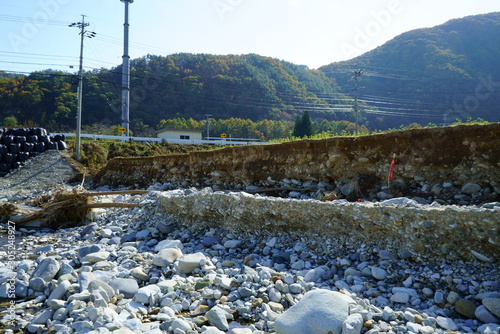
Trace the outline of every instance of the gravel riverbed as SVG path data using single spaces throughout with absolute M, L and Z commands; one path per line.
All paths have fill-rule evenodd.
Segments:
M 4 333 L 169 333 L 297 334 L 302 333 L 500 333 L 500 278 L 498 262 L 455 260 L 426 256 L 404 249 L 384 249 L 369 241 L 359 242 L 322 236 L 293 233 L 245 232 L 214 227 L 201 228 L 175 220 L 159 211 L 157 205 L 159 196 L 169 196 L 168 184 L 152 186 L 149 194 L 101 196 L 98 200 L 140 204 L 134 209 L 97 209 L 88 225 L 54 231 L 26 229 L 16 226 L 14 261 L 5 245 L 0 254 L 0 296 L 5 302 L 0 308 L 0 326 Z M 0 180 L 0 202 L 21 202 L 44 193 L 75 187 L 64 182 L 76 173 L 57 150 L 32 159 L 27 166 Z M 209 189 L 172 189 L 178 195 L 213 191 Z M 103 187 L 94 190 L 110 190 Z

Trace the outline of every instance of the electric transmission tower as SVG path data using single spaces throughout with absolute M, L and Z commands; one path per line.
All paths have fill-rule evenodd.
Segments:
M 130 67 L 129 44 L 129 4 L 133 3 L 134 0 L 119 0 L 125 4 L 124 32 L 124 47 L 122 69 L 122 112 L 121 117 L 122 125 L 122 129 L 126 129 L 125 130 L 122 135 L 129 136 L 130 122 L 129 116 L 130 106 Z
M 77 107 L 77 116 L 76 135 L 76 139 L 75 158 L 77 161 L 80 157 L 80 147 L 81 127 L 82 105 L 83 76 L 83 55 L 84 41 L 84 37 L 91 38 L 95 37 L 96 33 L 92 31 L 84 30 L 90 24 L 85 22 L 85 15 L 82 15 L 82 21 L 80 22 L 70 24 L 69 27 L 75 27 L 80 29 L 81 42 L 80 45 L 79 71 L 78 76 Z
M 358 102 L 358 98 L 359 84 L 360 78 L 363 73 L 363 71 L 359 69 L 354 71 L 353 79 L 355 83 L 355 85 L 353 89 L 354 96 L 353 115 L 355 120 L 356 128 L 356 132 L 359 132 L 359 128 L 360 112 Z

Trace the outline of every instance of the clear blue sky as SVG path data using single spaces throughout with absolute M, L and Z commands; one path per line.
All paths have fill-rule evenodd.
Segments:
M 166 55 L 183 52 L 222 54 L 238 54 L 255 53 L 317 68 L 332 62 L 349 59 L 368 51 L 404 32 L 414 29 L 439 25 L 451 19 L 472 15 L 500 11 L 500 2 L 495 0 L 290 0 L 135 0 L 130 6 L 130 57 L 136 58 L 149 54 Z M 96 38 L 85 40 L 84 63 L 86 69 L 117 66 L 121 63 L 123 52 L 123 32 L 124 4 L 118 0 L 0 0 L 0 70 L 29 72 L 49 68 L 55 68 L 73 72 L 77 71 L 80 41 L 77 28 L 69 28 L 68 24 L 81 21 L 83 13 L 90 24 L 88 29 L 97 33 Z

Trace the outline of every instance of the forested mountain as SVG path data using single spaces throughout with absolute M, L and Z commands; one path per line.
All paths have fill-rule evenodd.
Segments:
M 284 61 L 252 54 L 244 55 L 175 54 L 168 57 L 149 55 L 131 61 L 131 98 L 130 111 L 131 129 L 137 133 L 146 128 L 155 129 L 173 118 L 193 119 L 199 123 L 209 115 L 214 119 L 240 118 L 260 122 L 268 120 L 293 122 L 307 110 L 314 124 L 320 124 L 323 120 L 354 121 L 352 110 L 359 110 L 358 124 L 381 130 L 415 122 L 425 126 L 431 122 L 437 124 L 449 124 L 459 118 L 463 120 L 480 117 L 488 121 L 500 121 L 500 12 L 453 20 L 436 27 L 411 31 L 401 35 L 372 51 L 348 61 L 330 64 L 316 70 Z M 49 70 L 26 75 L 0 74 L 0 123 L 15 117 L 22 126 L 43 126 L 54 131 L 73 131 L 75 127 L 77 79 L 75 74 Z M 117 125 L 121 123 L 121 65 L 114 68 L 84 72 L 82 124 Z M 323 129 L 332 126 L 323 122 Z M 352 99 L 357 95 L 358 104 Z
M 308 69 L 291 63 L 253 54 L 219 56 L 204 54 L 177 54 L 166 57 L 150 55 L 131 61 L 131 86 L 130 117 L 133 129 L 145 125 L 155 127 L 164 119 L 179 117 L 201 120 L 210 115 L 215 118 L 229 118 L 234 117 L 259 121 L 264 119 L 293 121 L 307 109 L 319 118 L 334 119 L 335 114 L 330 106 L 336 103 L 330 97 L 339 96 L 335 82 L 320 71 Z M 62 72 L 44 71 L 21 77 L 0 79 L 0 117 L 15 116 L 21 122 L 32 122 L 42 125 L 74 127 L 77 77 Z M 109 124 L 119 124 L 121 120 L 121 66 L 114 68 L 84 73 L 82 124 L 102 123 Z M 318 96 L 329 96 L 328 101 Z
M 354 72 L 360 70 L 358 78 L 358 97 L 372 108 L 362 107 L 370 121 L 370 127 L 381 128 L 409 122 L 447 124 L 459 118 L 463 120 L 470 117 L 474 119 L 478 117 L 491 121 L 500 121 L 500 12 L 456 19 L 436 27 L 411 31 L 397 37 L 372 51 L 348 61 L 330 64 L 319 69 L 335 80 L 344 91 L 355 88 Z

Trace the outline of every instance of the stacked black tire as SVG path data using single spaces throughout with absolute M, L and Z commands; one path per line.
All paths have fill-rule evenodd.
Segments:
M 49 136 L 46 130 L 42 128 L 18 128 L 8 129 L 0 127 L 0 178 L 23 165 L 29 158 L 34 157 L 47 150 L 65 150 L 67 147 L 64 135 Z

